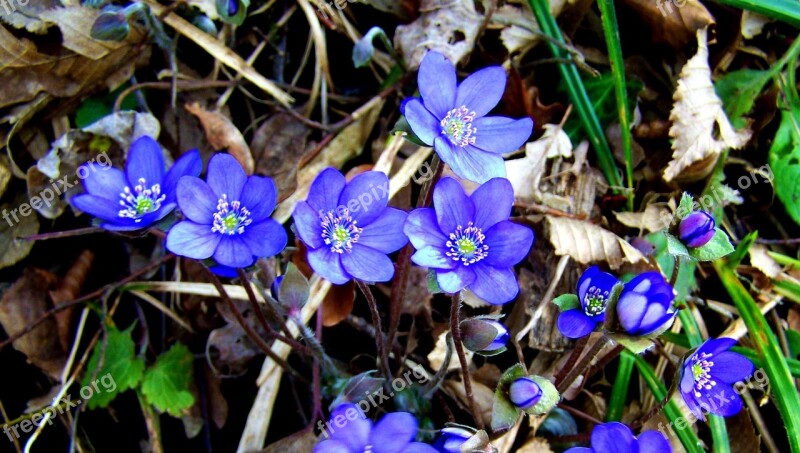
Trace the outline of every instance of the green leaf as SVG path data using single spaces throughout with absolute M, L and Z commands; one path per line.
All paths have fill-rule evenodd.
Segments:
M 686 257 L 691 258 L 692 256 L 687 248 L 679 239 L 672 235 L 668 233 L 664 232 L 664 235 L 666 238 L 667 253 L 672 256 L 681 257 Z
M 428 291 L 433 294 L 443 293 L 443 290 L 439 287 L 435 271 L 429 268 L 427 276 L 427 283 Z
M 75 115 L 75 123 L 78 128 L 84 128 L 92 124 L 113 112 L 113 107 L 116 100 L 120 93 L 129 87 L 130 83 L 126 83 L 109 93 L 98 95 L 85 99 L 76 110 Z M 120 110 L 134 110 L 137 106 L 137 102 L 134 93 L 129 93 L 121 103 Z
M 553 299 L 552 303 L 558 306 L 561 312 L 572 309 L 581 307 L 580 301 L 577 295 L 570 293 L 566 293 L 568 294 L 563 294 Z
M 188 348 L 180 343 L 176 343 L 170 350 L 160 355 L 154 365 L 146 370 L 142 383 L 142 392 L 148 403 L 154 406 L 161 412 L 166 412 L 173 416 L 178 417 L 194 404 L 194 398 L 189 389 L 192 378 L 192 362 L 193 358 Z
M 142 378 L 144 362 L 135 356 L 134 343 L 131 337 L 132 326 L 123 332 L 109 325 L 105 340 L 97 343 L 94 348 L 87 366 L 87 371 L 81 383 L 83 387 L 90 386 L 95 380 L 112 380 L 116 384 L 112 390 L 106 388 L 112 386 L 104 386 L 104 391 L 95 393 L 88 401 L 88 408 L 93 409 L 100 407 L 105 408 L 120 393 L 137 386 Z
M 519 416 L 519 410 L 511 403 L 503 389 L 498 388 L 495 393 L 492 410 L 492 419 L 491 423 L 492 431 L 497 432 L 505 431 L 513 427 Z
M 395 124 L 390 134 L 396 134 L 399 132 L 405 133 L 404 138 L 414 144 L 419 146 L 426 147 L 430 147 L 430 145 L 423 143 L 421 139 L 414 133 L 406 119 L 405 116 L 401 116 Z
M 634 354 L 642 354 L 656 345 L 652 339 L 644 337 L 635 337 L 617 333 L 608 334 L 608 337 L 619 343 Z
M 792 106 L 791 110 L 782 112 L 781 124 L 776 134 L 769 152 L 769 163 L 774 175 L 774 182 L 776 194 L 783 204 L 787 212 L 796 223 L 800 225 L 800 106 Z
M 747 122 L 743 117 L 752 110 L 755 101 L 767 83 L 771 80 L 772 76 L 771 71 L 765 71 L 749 69 L 734 71 L 728 73 L 715 83 L 716 92 L 723 102 L 725 111 L 731 122 L 735 128 L 740 129 L 746 126 Z
M 796 330 L 791 329 L 786 331 L 787 341 L 791 357 L 796 359 L 800 353 L 800 333 Z
M 686 217 L 695 210 L 695 202 L 692 196 L 688 192 L 683 192 L 679 205 L 676 211 L 677 219 L 678 221 Z
M 717 228 L 714 236 L 708 243 L 701 247 L 689 249 L 689 252 L 691 256 L 699 261 L 713 261 L 728 255 L 734 251 L 734 248 L 725 232 L 718 228 Z
M 548 380 L 540 376 L 534 375 L 530 375 L 529 377 L 538 384 L 542 391 L 542 395 L 539 401 L 534 406 L 524 411 L 531 415 L 541 415 L 550 411 L 560 400 L 561 396 L 554 385 Z
M 614 382 L 611 395 L 609 402 L 605 420 L 607 422 L 621 420 L 627 396 L 633 368 L 634 358 L 630 355 L 620 355 L 618 370 Z

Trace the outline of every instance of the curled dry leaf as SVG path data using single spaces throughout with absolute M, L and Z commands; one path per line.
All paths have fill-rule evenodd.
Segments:
M 446 359 L 447 349 L 447 343 L 446 345 L 448 331 L 446 330 L 439 335 L 433 350 L 426 356 L 432 369 L 439 369 L 444 363 Z M 453 370 L 460 369 L 460 364 L 459 359 L 454 348 L 451 348 L 450 361 L 448 365 L 448 370 Z M 473 355 L 472 351 L 465 350 L 465 354 L 468 364 L 471 360 Z
M 53 274 L 42 269 L 28 268 L 18 280 L 5 292 L 0 300 L 0 323 L 9 336 L 14 336 L 22 332 L 29 325 L 45 314 L 48 310 L 48 292 L 57 284 L 57 277 Z M 39 368 L 53 379 L 59 380 L 61 373 L 66 362 L 66 354 L 58 338 L 56 322 L 53 317 L 49 317 L 29 332 L 12 343 L 14 348 L 26 355 L 28 362 Z
M 677 88 L 673 96 L 675 103 L 670 115 L 673 124 L 670 130 L 670 136 L 674 139 L 672 145 L 673 153 L 672 160 L 664 171 L 664 178 L 667 182 L 678 178 L 682 181 L 695 181 L 703 178 L 709 174 L 721 152 L 729 148 L 737 149 L 745 145 L 751 136 L 749 130 L 735 131 L 724 111 L 722 102 L 715 92 L 708 61 L 707 28 L 697 31 L 698 48 L 697 53 L 686 63 L 681 72 Z
M 771 278 L 777 278 L 782 272 L 781 266 L 768 254 L 768 250 L 766 246 L 759 244 L 753 244 L 749 250 L 751 264 L 767 276 Z
M 485 426 L 491 426 L 492 414 L 492 410 L 494 402 L 494 390 L 479 382 L 472 381 L 472 387 L 473 393 L 472 397 L 477 407 L 479 416 L 482 418 Z M 442 389 L 454 398 L 462 410 L 469 411 L 471 403 L 465 392 L 464 384 L 459 380 L 450 379 L 443 382 Z M 454 362 L 459 363 L 456 357 Z
M 197 103 L 189 103 L 185 105 L 186 110 L 196 116 L 203 126 L 207 140 L 214 149 L 219 150 L 225 150 L 237 159 L 248 175 L 253 174 L 255 165 L 250 149 L 245 141 L 243 136 L 236 126 L 232 123 L 230 119 L 218 112 L 209 111 L 202 107 Z
M 456 64 L 463 58 L 471 53 L 484 19 L 482 15 L 477 12 L 473 1 L 429 0 L 422 0 L 419 9 L 422 13 L 415 21 L 407 25 L 401 25 L 397 27 L 394 38 L 395 46 L 401 52 L 410 68 L 417 68 L 426 52 L 430 50 L 435 50 L 441 53 Z
M 524 53 L 535 45 L 541 38 L 541 32 L 537 22 L 527 2 L 508 2 L 497 9 L 492 16 L 490 22 L 490 28 L 502 28 L 501 39 L 509 54 L 520 52 Z M 550 12 L 557 18 L 568 2 L 564 0 L 549 0 Z
M 645 260 L 644 256 L 627 242 L 613 233 L 591 223 L 566 217 L 558 217 L 546 215 L 548 238 L 555 248 L 558 255 L 567 255 L 579 262 L 585 264 L 604 261 L 608 263 L 611 269 L 616 269 L 626 263 L 637 263 Z
M 48 293 L 53 303 L 54 307 L 58 307 L 64 303 L 78 298 L 81 293 L 81 289 L 91 268 L 95 254 L 90 250 L 84 250 L 72 264 L 65 275 L 61 279 L 55 289 Z M 58 330 L 59 339 L 65 351 L 69 350 L 71 343 L 71 323 L 73 312 L 78 307 L 74 305 L 59 311 L 55 314 Z
M 656 43 L 664 43 L 673 48 L 679 48 L 691 42 L 694 38 L 697 31 L 715 23 L 714 18 L 699 0 L 682 0 L 680 8 L 676 2 L 668 0 L 622 0 L 622 3 L 631 8 L 648 26 L 651 31 L 652 40 Z
M 651 204 L 646 207 L 644 212 L 615 212 L 616 219 L 621 223 L 629 227 L 650 232 L 658 231 L 668 226 L 668 223 L 665 224 L 665 219 L 668 221 L 673 220 L 669 210 L 664 207 Z

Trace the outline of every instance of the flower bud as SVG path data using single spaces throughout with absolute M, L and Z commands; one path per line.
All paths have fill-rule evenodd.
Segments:
M 625 285 L 619 297 L 616 307 L 617 315 L 622 326 L 628 334 L 640 336 L 652 334 L 669 326 L 676 313 L 673 308 L 674 293 L 672 287 L 659 272 L 651 271 L 640 274 Z
M 96 19 L 90 31 L 90 36 L 96 40 L 105 41 L 121 41 L 127 38 L 130 28 L 125 15 L 122 11 L 104 11 Z
M 504 349 L 509 338 L 509 334 L 507 328 L 501 323 L 492 319 L 482 318 L 470 318 L 461 322 L 461 335 L 464 346 L 471 351 L 481 353 L 499 353 Z
M 716 224 L 714 219 L 708 212 L 700 210 L 692 213 L 682 220 L 679 226 L 679 236 L 681 241 L 687 246 L 693 248 L 701 247 L 708 243 L 714 237 Z
M 543 393 L 539 384 L 530 377 L 525 376 L 517 379 L 509 386 L 509 397 L 512 403 L 517 407 L 524 410 L 531 408 L 538 403 L 541 398 Z
M 284 275 L 280 275 L 282 276 L 277 276 L 273 281 L 272 286 L 271 284 L 270 291 L 271 295 L 276 301 L 279 300 L 279 290 L 281 283 L 284 279 Z
M 454 427 L 446 427 L 441 430 L 441 435 L 434 445 L 437 450 L 442 453 L 460 453 L 462 445 L 473 436 L 472 432 L 464 428 Z

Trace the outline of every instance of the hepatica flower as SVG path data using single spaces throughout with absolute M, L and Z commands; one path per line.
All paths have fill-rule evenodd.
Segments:
M 606 453 L 615 452 L 638 453 L 671 453 L 672 449 L 667 439 L 659 431 L 645 431 L 636 439 L 629 427 L 619 422 L 610 422 L 603 424 L 599 424 L 594 427 L 591 436 L 591 448 L 581 447 L 570 448 L 564 453 Z
M 674 293 L 672 287 L 659 272 L 651 271 L 638 275 L 625 285 L 617 302 L 616 309 L 619 320 L 626 332 L 631 335 L 646 335 L 667 329 L 677 313 L 673 308 Z
M 409 241 L 401 229 L 407 216 L 405 212 L 387 206 L 389 195 L 389 179 L 383 172 L 371 171 L 357 175 L 348 184 L 340 172 L 330 167 L 319 174 L 310 187 L 308 198 L 296 205 L 293 216 L 297 233 L 308 249 L 308 262 L 315 272 L 335 284 L 342 284 L 354 278 L 370 282 L 382 282 L 390 280 L 394 274 L 394 265 L 387 255 L 403 247 Z
M 324 440 L 317 444 L 314 449 L 313 453 L 361 453 L 365 452 L 382 453 L 437 453 L 436 449 L 426 444 L 414 441 L 418 428 L 417 420 L 412 414 L 405 412 L 390 413 L 386 415 L 374 425 L 371 420 L 365 418 L 357 406 L 351 403 L 345 403 L 338 406 L 332 411 L 330 419 L 323 429 L 321 420 L 318 426 L 322 427 Z
M 441 453 L 461 453 L 461 446 L 474 435 L 474 433 L 464 428 L 456 427 L 446 427 L 441 430 L 441 434 L 440 436 L 433 445 L 436 450 Z
M 276 206 L 277 190 L 271 178 L 256 176 L 247 176 L 238 161 L 228 154 L 221 153 L 213 156 L 209 162 L 206 181 L 196 177 L 184 177 L 178 183 L 177 198 L 180 209 L 187 219 L 175 224 L 167 234 L 166 247 L 175 254 L 199 260 L 213 258 L 219 265 L 229 268 L 240 268 L 249 266 L 259 257 L 269 257 L 281 252 L 287 244 L 287 235 L 282 225 L 269 217 Z
M 519 378 L 512 382 L 509 388 L 509 399 L 515 406 L 523 410 L 526 410 L 531 408 L 539 402 L 543 395 L 543 391 L 540 386 L 535 380 L 528 376 L 524 376 Z
M 514 198 L 512 186 L 508 180 L 501 178 L 494 178 L 482 185 L 468 198 L 460 184 L 451 178 L 442 178 L 434 188 L 433 200 L 434 208 L 420 208 L 411 212 L 403 230 L 417 250 L 411 258 L 414 263 L 435 270 L 438 286 L 447 293 L 455 293 L 465 288 L 469 289 L 479 297 L 492 304 L 501 304 L 511 301 L 520 292 L 513 266 L 527 256 L 534 239 L 533 232 L 530 228 L 508 221 Z
M 579 279 L 577 291 L 581 307 L 567 310 L 560 313 L 557 323 L 558 330 L 568 338 L 580 338 L 587 335 L 593 331 L 597 325 L 604 322 L 606 310 L 613 288 L 620 281 L 611 274 L 603 272 L 596 266 L 592 266 L 583 273 Z
M 460 177 L 481 183 L 496 177 L 506 177 L 502 155 L 516 150 L 527 141 L 532 131 L 533 123 L 530 117 L 516 120 L 505 117 L 486 117 L 487 113 L 499 103 L 505 89 L 507 75 L 501 66 L 496 66 L 485 68 L 469 76 L 461 84 L 457 84 L 455 67 L 444 55 L 430 50 L 422 60 L 418 75 L 418 84 L 421 97 L 405 100 L 401 109 L 414 133 L 426 144 L 433 147 L 438 155 Z
M 688 247 L 695 248 L 704 246 L 713 238 L 716 232 L 716 223 L 713 217 L 707 211 L 694 211 L 681 221 L 679 225 L 679 232 L 680 240 Z
M 73 197 L 70 201 L 73 206 L 102 220 L 101 227 L 116 231 L 130 231 L 145 228 L 162 219 L 176 207 L 176 187 L 181 176 L 198 176 L 202 169 L 202 162 L 198 150 L 186 152 L 167 172 L 162 151 L 158 143 L 150 136 L 142 136 L 132 143 L 128 153 L 125 171 L 98 165 L 93 162 L 86 165 L 89 169 L 83 183 L 86 193 Z
M 703 412 L 708 412 L 725 417 L 737 414 L 742 409 L 742 401 L 732 385 L 745 379 L 753 373 L 755 368 L 751 361 L 740 354 L 728 351 L 737 341 L 729 338 L 708 339 L 692 354 L 685 360 L 681 370 L 680 393 L 688 407 L 700 420 L 705 420 Z

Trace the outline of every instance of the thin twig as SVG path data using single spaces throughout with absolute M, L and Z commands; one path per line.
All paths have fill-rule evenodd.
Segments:
M 461 338 L 460 327 L 460 306 L 461 302 L 459 293 L 455 293 L 452 298 L 451 303 L 450 324 L 452 337 L 461 366 L 466 398 L 468 401 L 472 415 L 478 430 L 484 429 L 483 419 L 480 417 L 473 394 L 469 369 L 464 350 Z
M 375 336 L 376 347 L 380 362 L 380 368 L 382 368 L 387 383 L 392 381 L 392 375 L 389 366 L 388 353 L 381 327 L 380 316 L 375 298 L 367 284 L 360 280 L 355 279 L 356 284 L 364 295 L 369 306 L 376 335 Z
M 565 378 L 561 381 L 557 383 L 557 388 L 560 393 L 564 393 L 580 375 L 584 373 L 588 368 L 592 360 L 597 354 L 607 343 L 607 338 L 603 335 L 597 340 L 576 365 L 572 367 Z

